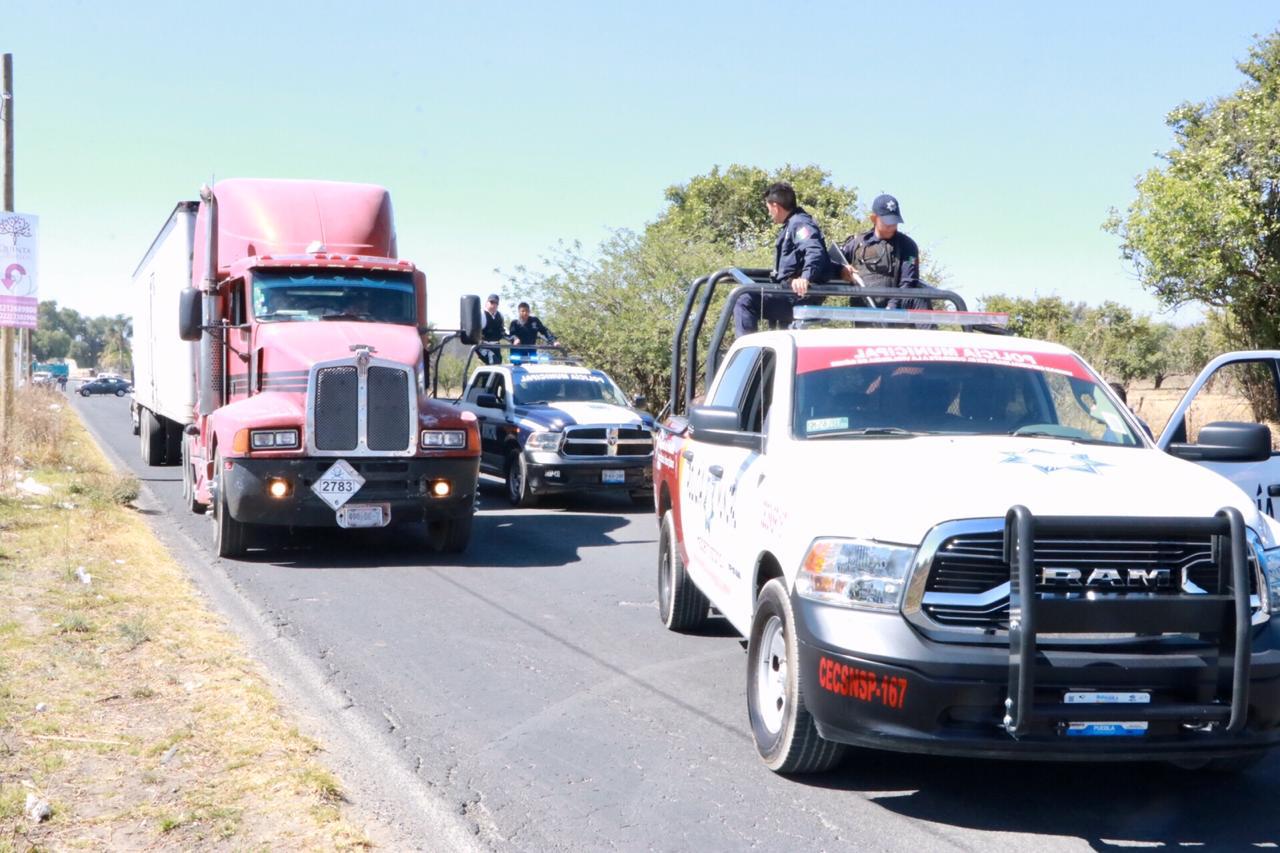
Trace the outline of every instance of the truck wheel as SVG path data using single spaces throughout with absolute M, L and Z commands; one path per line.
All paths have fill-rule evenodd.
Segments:
M 183 470 L 183 494 L 184 502 L 189 511 L 195 514 L 204 514 L 208 508 L 206 504 L 199 502 L 196 498 L 195 476 L 194 469 L 189 456 L 189 443 L 184 439 L 181 444 L 181 463 Z
M 428 537 L 431 550 L 437 553 L 443 553 L 454 554 L 464 552 L 468 545 L 472 530 L 473 516 L 469 515 L 443 520 L 428 522 Z
M 184 439 L 183 425 L 166 418 L 161 420 L 165 443 L 165 451 L 164 464 L 171 466 L 180 464 L 182 458 Z
M 669 509 L 663 514 L 660 531 L 658 570 L 658 600 L 660 617 L 667 628 L 674 631 L 685 632 L 697 630 L 706 622 L 709 606 L 707 599 L 687 575 L 675 536 L 673 511 Z
M 225 485 L 225 472 L 220 456 L 215 456 L 215 469 L 218 479 L 217 493 L 213 508 L 214 550 L 218 557 L 233 558 L 241 556 L 245 552 L 249 525 L 236 520 L 231 516 L 227 504 Z
M 141 451 L 144 464 L 151 466 L 160 466 L 164 464 L 165 460 L 166 440 L 164 427 L 156 416 L 150 410 L 143 408 L 140 413 L 141 423 Z
M 823 772 L 835 766 L 843 756 L 844 745 L 824 740 L 819 734 L 813 719 L 804 704 L 794 617 L 785 587 L 781 579 L 773 579 L 765 585 L 759 596 L 748 642 L 747 698 L 749 719 L 758 753 L 766 765 L 776 773 L 793 774 Z
M 508 455 L 506 466 L 506 480 L 508 499 L 513 506 L 520 507 L 530 507 L 536 505 L 537 497 L 530 490 L 527 473 L 527 465 L 522 452 L 514 451 Z

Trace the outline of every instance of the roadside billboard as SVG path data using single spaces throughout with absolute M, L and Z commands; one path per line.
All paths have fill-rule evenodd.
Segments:
M 35 328 L 37 324 L 38 292 L 37 288 L 38 230 L 38 216 L 13 212 L 0 212 L 0 327 Z

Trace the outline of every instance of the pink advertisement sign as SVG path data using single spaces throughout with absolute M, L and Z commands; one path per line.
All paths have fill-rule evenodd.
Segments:
M 37 272 L 38 216 L 12 212 L 0 212 L 0 327 L 36 328 L 38 299 Z

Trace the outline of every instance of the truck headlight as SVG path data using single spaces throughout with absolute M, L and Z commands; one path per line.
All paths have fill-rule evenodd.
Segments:
M 540 431 L 531 433 L 526 443 L 526 449 L 530 450 L 555 452 L 559 450 L 560 444 L 564 434 L 560 432 Z
M 813 542 L 804 559 L 796 579 L 796 592 L 803 597 L 828 603 L 882 610 L 896 610 L 899 606 L 916 549 L 864 540 L 821 538 Z
M 1263 579 L 1267 588 L 1267 596 L 1263 601 L 1268 611 L 1273 614 L 1280 613 L 1280 547 L 1271 549 L 1265 549 L 1260 539 L 1253 531 L 1249 529 L 1248 538 L 1263 573 Z
M 422 430 L 420 440 L 421 448 L 466 448 L 466 430 Z
M 250 434 L 250 445 L 252 449 L 295 449 L 299 447 L 299 431 L 295 429 L 287 429 L 285 430 L 253 430 Z

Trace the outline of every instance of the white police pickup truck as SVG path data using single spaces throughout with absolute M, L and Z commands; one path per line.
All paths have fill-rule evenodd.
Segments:
M 687 388 L 661 427 L 655 454 L 659 611 L 667 628 L 690 632 L 710 618 L 709 604 L 748 640 L 746 692 L 750 725 L 759 754 L 770 769 L 785 773 L 817 772 L 835 765 L 848 745 L 928 753 L 1062 760 L 1167 760 L 1185 766 L 1239 770 L 1280 740 L 1280 528 L 1231 481 L 1176 456 L 1242 462 L 1270 457 L 1270 430 L 1257 424 L 1212 424 L 1200 428 L 1197 445 L 1171 443 L 1163 453 L 1097 374 L 1072 352 L 1058 345 L 1012 337 L 910 328 L 829 328 L 762 332 L 734 341 L 699 402 Z M 934 323 L 966 321 L 962 314 L 885 311 Z M 808 310 L 830 318 L 840 308 Z
M 641 409 L 643 397 L 630 401 L 605 372 L 587 368 L 571 359 L 553 357 L 543 348 L 528 348 L 547 360 L 542 362 L 491 365 L 476 369 L 457 404 L 478 416 L 482 447 L 481 472 L 505 479 L 509 501 L 516 506 L 532 506 L 544 495 L 568 492 L 611 492 L 627 494 L 647 502 L 652 500 L 652 463 L 654 419 Z

